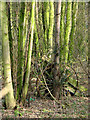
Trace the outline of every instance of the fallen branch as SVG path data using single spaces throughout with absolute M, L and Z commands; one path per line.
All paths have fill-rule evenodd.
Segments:
M 10 83 L 7 84 L 9 85 L 5 85 L 7 86 L 3 88 L 0 92 L 0 99 L 2 99 L 7 93 L 8 95 L 8 91 L 9 93 L 11 88 L 10 87 Z
M 68 81 L 68 85 L 72 87 L 73 89 L 78 90 L 80 89 L 77 87 L 76 87 L 69 82 Z
M 44 76 L 42 71 L 41 69 L 41 74 L 44 80 L 44 82 L 46 86 L 46 88 L 51 96 L 55 101 L 56 103 L 60 104 L 60 102 L 54 97 L 49 89 Z

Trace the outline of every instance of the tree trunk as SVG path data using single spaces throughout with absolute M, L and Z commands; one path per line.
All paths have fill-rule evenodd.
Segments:
M 72 15 L 72 25 L 70 37 L 70 43 L 69 41 L 70 45 L 69 43 L 70 47 L 69 45 L 69 51 L 68 60 L 70 61 L 72 58 L 73 54 L 74 40 L 75 33 L 76 27 L 76 20 L 78 8 L 78 2 L 73 2 L 73 6 L 72 10 L 73 8 Z
M 12 83 L 11 72 L 10 57 L 9 43 L 8 32 L 8 25 L 7 10 L 6 3 L 4 2 L 3 1 L 1 6 L 2 14 L 1 21 L 2 25 L 1 23 L 2 27 L 1 25 L 2 31 L 2 40 L 3 54 L 3 60 L 4 74 L 5 85 L 6 87 L 9 83 L 10 85 L 9 89 L 10 89 L 9 93 L 7 94 L 5 98 L 6 102 L 6 107 L 9 108 L 14 108 L 16 104 L 16 102 L 14 98 L 13 90 Z
M 0 91 L 2 88 L 2 32 L 1 32 L 0 33 L 0 37 L 1 35 L 0 40 Z M 2 108 L 2 100 L 0 100 L 0 108 Z M 1 17 L 0 18 L 0 31 L 1 31 Z M 0 10 L 0 17 L 1 15 L 1 8 Z M 0 9 L 1 7 L 1 1 L 0 3 Z M 2 119 L 2 115 L 0 118 L 1 119 Z M 1 94 L 0 93 L 0 95 L 1 95 Z
M 10 53 L 11 65 L 12 76 L 13 78 L 13 69 L 12 71 L 13 65 L 13 46 L 12 39 L 11 26 L 11 19 L 10 6 L 10 2 L 7 3 L 8 15 L 8 31 L 9 41 Z
M 49 2 L 44 2 L 43 6 L 44 10 L 44 24 L 45 28 L 44 33 L 45 45 L 45 49 L 47 53 L 48 51 L 48 37 L 49 23 Z
M 54 21 L 54 3 L 52 2 L 48 3 L 50 4 L 50 14 L 49 12 L 50 16 L 49 14 L 50 19 L 49 22 L 49 31 L 48 35 L 49 43 L 49 48 L 50 56 L 49 57 L 53 59 L 52 56 L 53 58 L 52 54 L 53 44 L 53 35 Z
M 38 20 L 36 26 L 37 24 L 37 29 L 39 41 L 39 48 L 40 52 L 40 56 L 41 58 L 45 51 L 45 46 L 44 33 L 44 24 L 43 20 L 44 22 L 43 18 L 44 20 L 43 15 L 44 17 L 43 13 L 44 15 L 43 7 L 43 3 L 41 2 L 39 2 L 38 13 Z
M 25 77 L 25 82 L 23 88 L 22 95 L 22 99 L 20 100 L 24 103 L 28 90 L 29 80 L 30 73 L 31 63 L 32 47 L 33 45 L 33 38 L 34 26 L 35 21 L 34 23 L 34 21 L 35 17 L 34 19 L 35 15 L 35 12 L 34 14 L 35 10 L 35 2 L 32 2 L 32 6 L 31 17 L 31 28 L 30 26 L 31 32 L 29 44 L 28 55 L 26 70 Z
M 23 72 L 24 62 L 23 58 L 24 60 L 23 55 L 23 38 L 24 32 L 23 34 L 24 30 L 23 32 L 24 18 L 24 16 L 25 4 L 24 2 L 21 2 L 20 14 L 19 23 L 19 34 L 18 47 L 18 69 L 17 67 L 18 71 L 17 76 L 18 74 L 17 83 L 17 99 L 20 99 L 18 98 L 21 93 L 22 86 L 23 80 Z
M 67 10 L 66 21 L 66 25 L 65 38 L 64 46 L 65 50 L 64 48 L 65 55 L 64 53 L 65 59 L 65 63 L 67 63 L 68 59 L 69 47 L 68 42 L 69 44 L 69 38 L 71 30 L 71 14 L 72 6 L 72 2 L 67 2 Z
M 18 4 L 19 3 L 15 2 L 16 3 L 10 2 L 10 7 L 11 19 L 11 23 L 12 27 L 11 25 L 12 39 L 12 57 L 11 61 L 12 65 L 11 68 L 12 66 L 12 79 L 13 85 L 15 92 L 15 97 L 16 99 L 17 91 L 17 68 L 18 64 L 17 66 L 18 51 L 18 35 L 19 37 L 18 33 L 19 35 L 18 28 L 18 16 L 19 12 L 18 14 L 19 9 L 18 11 L 19 7 L 18 9 Z
M 56 14 L 55 18 L 56 16 L 55 22 L 55 26 L 56 24 L 55 29 L 56 29 L 55 32 L 55 50 L 54 54 L 55 52 L 54 59 L 54 75 L 53 88 L 53 95 L 58 99 L 59 99 L 60 87 L 60 72 L 59 65 L 59 61 L 60 55 L 59 57 L 60 53 L 60 48 L 59 50 L 60 46 L 59 44 L 60 34 L 60 20 L 61 6 L 61 0 L 58 0 L 60 1 L 55 4 L 57 4 L 56 9 Z
M 64 57 L 63 54 L 63 50 L 64 42 L 65 28 L 65 14 L 66 2 L 62 2 L 61 14 L 60 27 L 60 63 L 61 65 L 63 61 L 62 61 Z

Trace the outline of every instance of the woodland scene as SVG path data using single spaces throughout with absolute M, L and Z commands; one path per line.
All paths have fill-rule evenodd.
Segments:
M 42 120 L 59 118 L 69 118 L 67 119 L 73 118 L 84 119 L 88 119 L 89 114 L 88 109 L 88 101 L 89 97 L 88 90 L 88 79 L 89 75 L 88 70 L 88 29 L 89 17 L 88 19 L 89 14 L 90 2 L 79 2 L 78 0 L 74 1 L 57 0 L 58 2 L 47 0 L 43 2 L 42 1 L 32 0 L 32 2 L 22 2 L 22 0 L 18 2 L 0 2 L 0 26 L 1 30 L 0 35 L 1 36 L 0 43 L 0 119 L 5 120 L 12 118 L 16 119 L 23 118 L 30 118 L 37 119 L 41 118 Z

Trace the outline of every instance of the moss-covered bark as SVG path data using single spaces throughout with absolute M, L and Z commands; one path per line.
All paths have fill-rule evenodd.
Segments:
M 70 61 L 72 59 L 73 51 L 74 43 L 74 39 L 76 27 L 76 20 L 78 8 L 78 2 L 73 2 L 72 7 L 72 26 L 70 36 L 70 40 L 69 44 L 70 42 L 69 47 L 69 53 L 68 60 Z
M 39 46 L 38 35 L 36 26 L 36 22 L 34 26 L 35 26 L 34 30 L 35 28 L 35 55 L 38 59 L 40 55 L 39 49 Z
M 63 56 L 64 42 L 65 28 L 65 14 L 66 2 L 62 2 L 61 13 L 60 27 L 60 64 L 62 61 L 64 56 Z
M 50 7 L 49 18 L 49 27 L 48 38 L 49 42 L 48 40 L 49 44 L 49 48 L 50 56 L 48 57 L 52 58 L 52 54 L 53 46 L 53 35 L 54 21 L 54 3 L 52 2 L 49 3 Z
M 44 15 L 43 8 L 43 3 L 41 2 L 39 2 L 38 7 L 37 11 L 38 9 L 38 20 L 36 17 L 36 26 L 38 35 L 39 49 L 40 53 L 39 51 L 39 56 L 42 56 L 45 52 L 45 46 L 44 33 L 44 29 L 43 25 L 44 27 L 43 18 L 43 13 Z
M 32 49 L 33 43 L 33 37 L 34 29 L 34 25 L 35 21 L 34 23 L 35 17 L 35 2 L 32 2 L 31 16 L 31 28 L 30 26 L 31 32 L 29 44 L 28 53 L 27 63 L 25 76 L 25 80 L 22 92 L 22 100 L 23 104 L 26 97 L 28 91 L 29 79 L 30 74 L 31 62 Z
M 18 47 L 18 66 L 17 70 L 18 68 L 17 77 L 18 75 L 17 82 L 17 100 L 18 98 L 21 93 L 22 86 L 23 80 L 23 69 L 24 65 L 23 56 L 23 50 L 24 52 L 23 47 L 23 37 L 24 33 L 23 35 L 24 30 L 23 32 L 24 18 L 25 4 L 24 2 L 21 2 L 21 4 L 20 8 L 21 6 L 20 11 L 19 25 L 19 34 Z
M 12 45 L 12 51 L 11 49 L 12 53 L 12 57 L 11 61 L 12 65 L 11 64 L 12 70 L 12 77 L 13 85 L 15 92 L 15 96 L 17 93 L 17 65 L 18 67 L 17 63 L 18 53 L 18 48 L 17 50 L 18 46 L 18 38 L 19 34 L 18 29 L 18 20 L 19 10 L 19 6 L 17 5 L 19 5 L 16 1 L 15 3 L 11 2 L 10 3 L 10 12 L 11 22 L 11 26 L 12 40 L 11 39 Z
M 48 38 L 49 24 L 49 8 L 50 10 L 49 6 L 49 2 L 44 2 L 43 6 L 44 10 L 44 28 L 45 26 L 44 32 L 45 46 L 46 50 L 45 48 L 46 52 L 48 49 Z
M 12 84 L 11 71 L 10 56 L 9 42 L 8 31 L 8 25 L 7 10 L 6 3 L 4 2 L 1 3 L 1 8 L 2 12 L 1 21 L 2 35 L 2 40 L 3 54 L 3 61 L 4 75 L 5 85 L 10 84 L 9 86 L 10 90 L 8 94 L 7 94 L 5 98 L 6 102 L 6 107 L 9 108 L 14 108 L 16 104 L 16 102 L 14 98 L 13 89 Z
M 8 11 L 7 14 L 8 12 L 8 32 L 9 40 L 10 52 L 11 66 L 12 76 L 13 78 L 13 69 L 12 71 L 13 65 L 13 45 L 12 38 L 11 25 L 11 14 L 10 9 L 11 7 L 9 6 L 11 6 L 9 2 L 6 3 Z
M 65 33 L 65 37 L 64 41 L 65 39 L 64 44 L 64 51 L 65 55 L 64 53 L 65 60 L 65 63 L 67 63 L 68 59 L 69 47 L 68 43 L 69 44 L 70 33 L 71 31 L 71 14 L 72 6 L 72 2 L 67 2 L 67 8 L 66 21 L 66 28 Z

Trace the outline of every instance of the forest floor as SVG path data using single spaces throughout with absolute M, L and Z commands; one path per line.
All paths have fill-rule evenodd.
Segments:
M 34 101 L 30 101 L 28 105 L 28 103 L 26 103 L 25 107 L 23 107 L 17 106 L 19 107 L 15 110 L 5 110 L 3 107 L 2 112 L 2 117 L 5 118 L 16 118 L 14 117 L 19 118 L 88 118 L 88 98 L 86 97 L 74 97 L 66 96 L 62 98 L 63 99 L 58 101 L 60 101 L 60 105 L 59 105 L 53 100 L 46 99 L 34 98 Z

